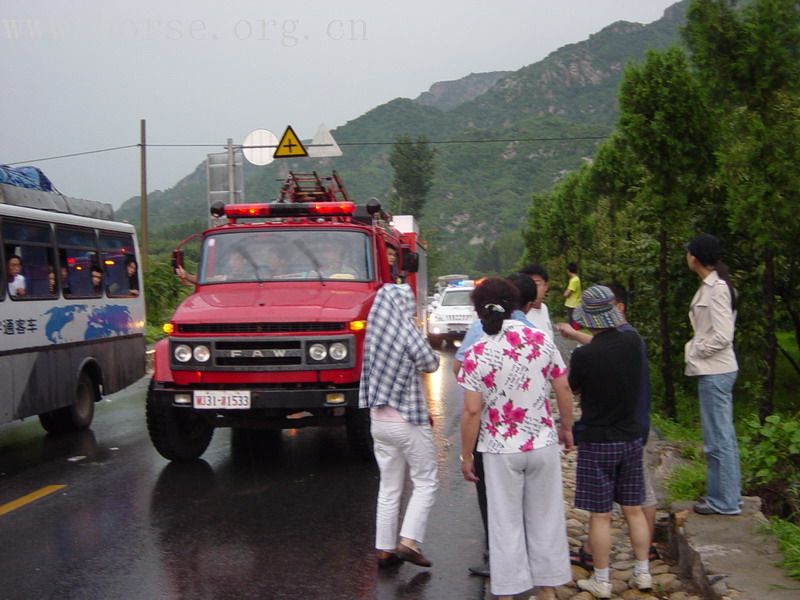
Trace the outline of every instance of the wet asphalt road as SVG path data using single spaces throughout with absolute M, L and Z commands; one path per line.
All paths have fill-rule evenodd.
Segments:
M 378 473 L 375 463 L 361 461 L 349 452 L 343 430 L 312 428 L 231 438 L 230 430 L 218 430 L 203 459 L 191 464 L 168 463 L 151 446 L 144 424 L 145 379 L 98 405 L 92 431 L 55 437 L 45 436 L 36 418 L 0 427 L 0 507 L 47 485 L 66 486 L 51 494 L 0 516 L 0 599 L 198 598 L 329 599 L 486 599 L 485 580 L 469 576 L 466 567 L 482 563 L 483 541 L 474 488 L 462 480 L 458 463 L 461 396 L 451 372 L 452 349 L 442 351 L 441 369 L 425 378 L 434 418 L 441 484 L 423 550 L 435 564 L 429 571 L 407 564 L 389 572 L 377 571 L 374 560 L 374 520 Z

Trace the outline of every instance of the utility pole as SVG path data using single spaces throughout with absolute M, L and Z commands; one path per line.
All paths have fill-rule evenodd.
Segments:
M 146 144 L 146 120 L 141 118 L 140 123 L 140 218 L 141 264 L 143 271 L 147 269 L 148 265 L 148 221 L 147 198 Z
M 228 185 L 229 197 L 228 202 L 231 204 L 236 203 L 235 177 L 234 164 L 234 158 L 233 139 L 228 137 L 227 142 L 227 163 Z

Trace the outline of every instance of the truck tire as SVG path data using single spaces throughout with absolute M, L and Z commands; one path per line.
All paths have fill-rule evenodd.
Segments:
M 213 428 L 199 416 L 188 410 L 177 409 L 163 402 L 157 402 L 153 390 L 153 385 L 151 380 L 146 399 L 146 418 L 148 431 L 152 442 L 157 451 L 166 459 L 176 461 L 187 461 L 199 458 L 205 451 L 209 445 L 213 436 Z
M 97 385 L 86 371 L 82 371 L 77 381 L 73 404 L 39 415 L 40 424 L 49 433 L 58 433 L 84 430 L 89 428 L 93 419 L 95 403 L 99 398 L 99 390 Z
M 370 430 L 370 418 L 369 409 L 348 409 L 346 416 L 346 425 L 348 444 L 351 450 L 358 456 L 365 459 L 370 459 L 374 457 L 373 448 L 373 442 Z

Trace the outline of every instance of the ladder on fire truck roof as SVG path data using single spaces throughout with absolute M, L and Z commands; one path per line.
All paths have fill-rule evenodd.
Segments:
M 321 177 L 314 171 L 310 173 L 300 173 L 290 172 L 289 176 L 285 179 L 280 191 L 278 202 L 284 203 L 303 202 L 327 202 L 350 201 L 349 196 L 335 170 L 330 177 Z

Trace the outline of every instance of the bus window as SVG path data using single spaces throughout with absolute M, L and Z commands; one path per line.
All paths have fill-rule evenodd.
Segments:
M 139 296 L 139 283 L 138 262 L 135 255 L 133 241 L 130 235 L 110 234 L 101 232 L 99 237 L 100 249 L 100 257 L 105 276 L 105 286 L 107 294 L 112 297 Z
M 62 265 L 66 266 L 66 285 L 62 279 L 62 287 L 65 297 L 97 297 L 102 296 L 102 285 L 103 274 L 96 248 L 96 238 L 93 230 L 59 226 L 56 230 L 56 237 L 59 248 L 59 256 Z
M 22 223 L 8 220 L 3 223 L 2 234 L 5 245 L 5 271 L 6 291 L 12 300 L 50 298 L 56 296 L 56 290 L 50 286 L 50 276 L 54 262 L 50 226 L 42 223 Z

